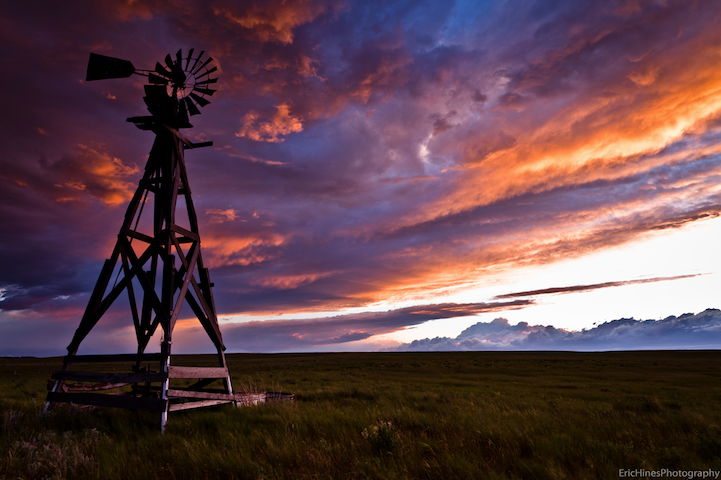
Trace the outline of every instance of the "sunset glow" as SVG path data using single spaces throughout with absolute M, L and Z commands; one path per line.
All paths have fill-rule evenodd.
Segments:
M 200 225 L 204 263 L 210 268 L 218 314 L 229 351 L 310 351 L 404 349 L 415 340 L 458 337 L 466 328 L 502 317 L 510 323 L 579 331 L 621 318 L 657 320 L 719 307 L 721 217 L 721 5 L 711 0 L 686 1 L 622 0 L 607 2 L 431 2 L 395 3 L 324 0 L 245 2 L 214 0 L 207 2 L 82 2 L 71 9 L 58 5 L 13 5 L 0 21 L 3 62 L 22 73 L 22 84 L 11 74 L 2 77 L 5 92 L 0 177 L 0 354 L 62 354 L 78 323 L 104 259 L 110 255 L 128 203 L 143 172 L 153 138 L 125 120 L 146 113 L 142 77 L 85 82 L 89 52 L 131 60 L 137 68 L 148 68 L 178 48 L 205 50 L 215 59 L 220 75 L 213 101 L 183 134 L 195 142 L 213 141 L 213 147 L 186 151 L 186 163 Z M 133 343 L 132 323 L 122 298 L 93 333 L 95 351 L 124 351 Z M 177 325 L 185 351 L 200 351 L 191 338 L 205 333 L 186 306 Z M 28 339 L 38 330 L 44 341 Z

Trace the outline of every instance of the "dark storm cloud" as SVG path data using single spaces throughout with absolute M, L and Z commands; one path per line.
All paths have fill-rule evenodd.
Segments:
M 396 348 L 399 351 L 450 351 L 455 350 L 466 351 L 489 350 L 556 350 L 581 351 L 692 349 L 717 349 L 721 338 L 721 311 L 717 309 L 709 309 L 697 314 L 688 313 L 678 317 L 671 316 L 661 320 L 650 320 L 620 319 L 601 324 L 591 329 L 579 331 L 568 331 L 549 326 L 532 326 L 525 322 L 512 326 L 505 318 L 498 318 L 488 323 L 480 322 L 466 329 L 456 338 L 439 337 L 414 341 Z
M 570 293 L 595 290 L 597 289 L 630 285 L 652 283 L 663 281 L 692 278 L 699 275 L 682 275 L 671 277 L 661 277 L 645 279 L 625 281 L 607 282 L 596 284 L 568 286 L 569 287 L 554 287 L 499 295 L 494 297 L 495 300 L 549 294 L 566 293 Z

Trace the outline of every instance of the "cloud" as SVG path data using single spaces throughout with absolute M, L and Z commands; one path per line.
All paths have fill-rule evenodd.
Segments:
M 261 5 L 240 6 L 234 3 L 229 3 L 223 7 L 213 7 L 213 13 L 243 27 L 251 31 L 254 37 L 261 42 L 275 41 L 287 44 L 292 43 L 294 38 L 293 29 L 300 25 L 310 22 L 325 12 L 340 9 L 342 2 L 304 1 L 291 2 L 279 1 L 265 2 Z
M 225 221 L 235 221 L 238 217 L 238 211 L 232 208 L 224 209 L 219 209 L 210 209 L 206 210 L 206 214 L 211 216 L 210 222 L 217 222 L 221 223 Z
M 685 314 L 678 317 L 671 316 L 661 320 L 650 320 L 620 319 L 606 322 L 588 330 L 576 331 L 568 331 L 549 326 L 532 326 L 525 322 L 512 326 L 505 318 L 498 318 L 488 323 L 480 322 L 466 329 L 456 338 L 441 337 L 420 339 L 393 349 L 399 351 L 467 351 L 490 350 L 546 350 L 579 351 L 693 349 L 716 349 L 721 339 L 721 309 L 708 309 L 698 314 Z
M 404 301 L 420 304 L 520 267 L 566 260 L 642 238 L 648 233 L 711 220 L 721 213 L 721 92 L 716 68 L 721 37 L 718 2 L 599 2 L 464 3 L 421 1 L 402 6 L 380 2 L 239 2 L 215 1 L 113 3 L 82 1 L 71 10 L 48 0 L 38 5 L 16 1 L 0 20 L 3 63 L 23 72 L 22 83 L 7 75 L 0 80 L 5 96 L 0 161 L 0 288 L 7 288 L 6 309 L 54 315 L 47 301 L 65 296 L 77 302 L 91 291 L 103 260 L 110 254 L 125 205 L 139 178 L 153 140 L 152 132 L 140 131 L 124 119 L 144 113 L 142 78 L 84 82 L 89 50 L 131 60 L 140 68 L 150 68 L 168 53 L 192 46 L 213 56 L 222 73 L 212 102 L 184 133 L 195 141 L 213 140 L 215 148 L 186 151 L 186 162 L 200 224 L 204 258 L 211 268 L 219 314 L 318 311 Z
M 222 328 L 224 342 L 230 351 L 257 352 L 316 351 L 320 348 L 336 346 L 343 348 L 342 344 L 367 339 L 379 335 L 389 333 L 436 319 L 472 316 L 481 313 L 528 307 L 533 302 L 525 300 L 516 301 L 466 304 L 441 304 L 418 306 L 381 312 L 368 312 L 324 318 L 254 321 L 243 323 L 223 323 Z M 199 326 L 193 326 L 180 335 L 186 338 L 192 338 L 196 334 L 203 335 Z M 186 343 L 183 348 L 192 348 L 192 344 Z
M 504 294 L 493 297 L 494 300 L 541 295 L 546 294 L 567 293 L 571 293 L 594 290 L 604 288 L 638 284 L 654 283 L 656 282 L 692 278 L 698 276 L 698 274 L 684 275 L 669 277 L 662 277 L 624 281 L 607 282 L 596 284 L 571 286 L 567 287 L 555 287 L 536 290 Z
M 296 132 L 301 132 L 303 128 L 301 121 L 290 114 L 290 104 L 280 104 L 275 107 L 276 111 L 270 120 L 262 120 L 257 112 L 249 112 L 242 119 L 243 126 L 235 136 L 248 138 L 252 140 L 268 142 L 279 143 L 284 141 L 283 136 Z
M 86 201 L 97 200 L 109 206 L 114 207 L 125 203 L 131 198 L 136 188 L 135 182 L 127 181 L 140 171 L 137 165 L 127 165 L 119 158 L 111 156 L 100 147 L 92 148 L 86 145 L 77 144 L 74 154 L 65 155 L 55 161 L 49 161 L 45 156 L 37 160 L 34 165 L 19 165 L 0 160 L 0 165 L 7 167 L 0 178 L 31 190 L 40 196 L 51 197 L 55 202 Z

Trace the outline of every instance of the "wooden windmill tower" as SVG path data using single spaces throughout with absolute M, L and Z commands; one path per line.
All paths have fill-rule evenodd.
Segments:
M 180 133 L 179 129 L 192 128 L 187 116 L 199 114 L 198 106 L 203 107 L 210 103 L 206 97 L 216 92 L 210 88 L 218 79 L 210 77 L 218 67 L 209 68 L 212 58 L 203 59 L 204 51 L 194 57 L 192 48 L 185 58 L 179 49 L 174 59 L 169 55 L 152 70 L 136 70 L 132 62 L 90 53 L 87 80 L 122 78 L 137 74 L 148 77 L 144 99 L 151 115 L 127 118 L 140 129 L 154 132 L 155 139 L 140 183 L 129 205 L 112 254 L 105 262 L 84 314 L 69 346 L 62 370 L 54 372 L 52 388 L 47 397 L 46 410 L 55 401 L 161 412 L 161 431 L 165 429 L 169 411 L 236 402 L 224 353 L 225 348 L 218 325 L 208 270 L 203 266 L 197 217 L 193 204 L 184 161 L 184 150 L 211 146 L 213 142 L 193 143 Z M 137 343 L 137 352 L 121 355 L 77 355 L 78 348 L 110 307 L 125 291 L 128 297 Z M 217 350 L 218 365 L 213 367 L 174 366 L 170 361 L 173 333 L 181 308 L 186 303 L 190 306 Z M 162 332 L 161 353 L 145 353 L 148 343 L 159 327 Z M 129 367 L 127 372 L 103 373 L 110 361 Z M 180 380 L 184 388 L 171 385 L 172 379 L 197 379 L 191 386 L 187 380 Z M 76 364 L 95 364 L 81 372 L 70 368 Z M 150 208 L 152 218 L 141 223 L 141 215 Z M 206 388 L 218 380 L 222 382 L 222 388 Z

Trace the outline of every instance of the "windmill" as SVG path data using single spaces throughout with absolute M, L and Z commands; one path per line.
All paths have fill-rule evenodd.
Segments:
M 212 142 L 193 143 L 178 130 L 192 127 L 188 119 L 210 103 L 207 98 L 216 91 L 211 88 L 218 80 L 211 75 L 218 69 L 210 66 L 213 59 L 191 49 L 185 57 L 180 49 L 174 58 L 168 55 L 151 70 L 139 70 L 129 61 L 90 53 L 86 81 L 129 77 L 134 74 L 147 77 L 144 100 L 151 115 L 127 118 L 140 129 L 154 132 L 155 139 L 146 164 L 144 174 L 130 202 L 112 254 L 105 262 L 84 314 L 69 346 L 61 370 L 54 372 L 45 408 L 56 402 L 63 402 L 161 412 L 161 432 L 165 429 L 169 412 L 226 403 L 236 404 L 240 397 L 234 395 L 224 353 L 225 349 L 217 320 L 208 269 L 203 266 L 196 212 L 193 205 L 184 159 L 184 150 L 212 146 Z M 125 292 L 128 298 L 137 344 L 136 353 L 116 355 L 77 355 L 78 348 L 110 307 Z M 184 303 L 190 307 L 217 350 L 218 366 L 178 366 L 171 364 L 171 348 L 174 328 Z M 147 345 L 159 327 L 162 335 L 160 353 L 146 353 Z M 127 372 L 98 373 L 111 362 L 129 367 Z M 90 371 L 76 371 L 70 367 L 77 364 L 91 364 Z M 152 202 L 152 213 L 141 219 L 143 213 Z M 207 388 L 218 381 L 222 382 L 222 388 Z M 171 385 L 171 380 L 185 384 L 181 386 Z

